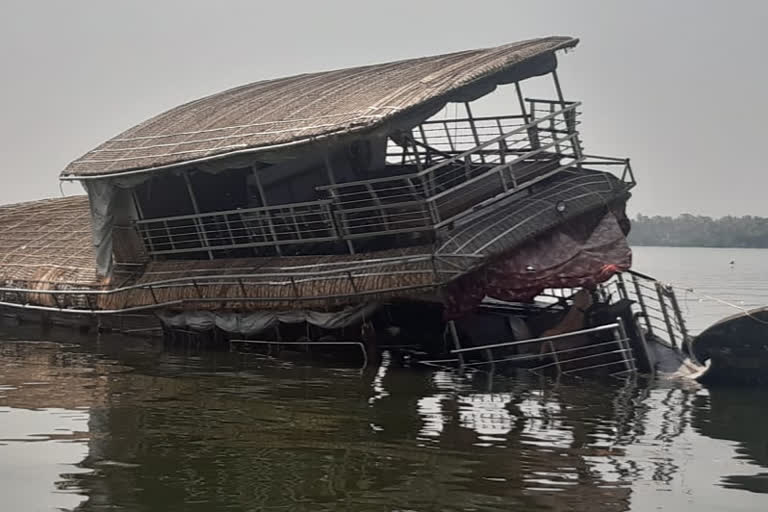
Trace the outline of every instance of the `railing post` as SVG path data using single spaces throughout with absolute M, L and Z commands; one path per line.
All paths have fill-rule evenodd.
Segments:
M 472 113 L 469 102 L 464 103 L 466 110 L 470 126 L 476 146 L 480 146 L 481 142 L 479 136 Z M 481 151 L 480 156 L 481 162 L 485 163 L 485 156 Z
M 277 242 L 277 234 L 273 224 L 271 211 L 264 211 L 269 229 L 273 239 L 275 249 L 278 255 L 282 257 L 282 252 L 280 246 Z M 258 171 L 254 165 L 252 171 L 263 208 L 264 207 L 268 206 L 266 196 Z
M 645 298 L 642 291 L 637 275 L 633 274 L 630 274 L 632 279 L 635 291 L 644 319 L 647 331 L 651 335 L 653 335 L 652 323 L 650 319 L 646 305 Z
M 448 323 L 448 328 L 452 338 L 453 344 L 456 350 L 460 350 L 461 348 L 460 342 L 455 323 L 452 319 Z M 465 362 L 464 360 L 463 353 L 459 352 L 458 357 L 461 371 L 463 371 Z
M 676 295 L 672 286 L 666 285 L 665 290 L 666 294 L 669 296 L 675 317 L 680 330 L 680 333 L 682 337 L 682 342 L 688 354 L 693 357 L 693 352 L 690 345 L 690 339 L 687 330 L 686 324 L 677 300 Z
M 625 327 L 623 319 L 620 317 L 616 317 L 616 322 L 618 326 L 615 333 L 620 336 L 619 341 L 619 345 L 623 351 L 622 354 L 624 359 L 624 363 L 628 372 L 636 372 L 634 357 L 628 341 L 629 340 L 626 328 Z
M 526 130 L 527 131 L 530 144 L 532 150 L 540 149 L 541 145 L 538 129 L 538 125 L 536 119 L 536 113 L 535 104 L 533 100 L 529 100 L 530 114 L 530 118 L 527 124 L 528 126 Z
M 204 225 L 203 226 L 200 217 L 194 217 L 193 222 L 203 245 L 203 247 L 208 248 L 207 252 L 210 260 L 214 259 L 207 236 Z M 198 205 L 189 176 L 188 172 L 183 172 L 183 176 L 193 207 L 195 214 L 200 215 L 200 211 Z
M 617 275 L 616 273 L 617 281 L 617 286 L 620 294 L 623 299 L 628 299 L 628 295 L 626 287 L 626 284 L 622 274 L 618 273 Z
M 677 341 L 674 335 L 674 331 L 667 307 L 665 298 L 664 289 L 663 285 L 659 282 L 655 282 L 655 286 L 663 316 L 667 329 L 671 344 L 674 348 L 678 346 Z

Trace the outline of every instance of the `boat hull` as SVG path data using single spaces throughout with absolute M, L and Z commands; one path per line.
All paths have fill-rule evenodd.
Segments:
M 709 369 L 698 379 L 705 382 L 720 383 L 768 384 L 768 306 L 726 318 L 711 326 L 694 339 L 692 346 L 694 355 L 702 363 L 709 362 Z

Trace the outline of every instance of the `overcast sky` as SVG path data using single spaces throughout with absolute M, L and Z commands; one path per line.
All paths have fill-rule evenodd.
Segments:
M 768 215 L 768 181 L 763 156 L 768 145 L 768 81 L 762 35 L 768 23 L 768 1 L 635 1 L 513 0 L 460 2 L 403 0 L 367 1 L 248 1 L 208 0 L 107 2 L 103 0 L 2 0 L 0 7 L 0 106 L 1 204 L 60 195 L 57 176 L 67 163 L 105 140 L 155 114 L 189 100 L 255 80 L 488 46 L 547 35 L 572 35 L 582 39 L 576 51 L 560 57 L 560 74 L 567 99 L 584 101 L 583 140 L 589 153 L 631 157 L 639 183 L 630 211 L 648 214 Z M 79 193 L 79 187 L 64 185 L 65 193 Z

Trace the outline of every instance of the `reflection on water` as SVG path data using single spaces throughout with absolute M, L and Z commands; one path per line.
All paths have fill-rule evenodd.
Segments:
M 573 381 L 555 384 L 527 375 L 489 381 L 481 375 L 462 377 L 452 372 L 400 369 L 385 356 L 381 367 L 366 371 L 310 366 L 227 353 L 163 353 L 159 346 L 122 338 L 76 339 L 68 332 L 46 334 L 47 344 L 12 340 L 19 330 L 0 336 L 0 382 L 0 491 L 9 510 L 203 510 L 458 510 L 578 510 L 603 511 L 648 510 L 766 510 L 768 461 L 766 394 L 739 390 L 707 391 L 689 383 L 662 382 L 651 385 Z

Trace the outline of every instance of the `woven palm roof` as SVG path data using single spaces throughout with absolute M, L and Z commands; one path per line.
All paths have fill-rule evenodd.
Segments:
M 574 47 L 579 40 L 569 37 L 546 37 L 495 47 L 340 70 L 314 73 L 257 82 L 215 94 L 177 107 L 148 120 L 107 141 L 70 164 L 62 173 L 63 178 L 83 178 L 184 165 L 245 152 L 276 150 L 331 136 L 360 133 L 417 113 L 420 108 L 440 106 L 462 91 L 475 86 L 492 86 L 509 81 L 509 71 L 538 57 L 551 56 L 556 50 Z
M 0 206 L 0 285 L 22 281 L 41 283 L 93 284 L 97 282 L 88 198 L 83 195 L 51 199 Z

